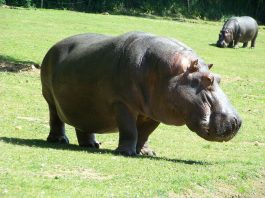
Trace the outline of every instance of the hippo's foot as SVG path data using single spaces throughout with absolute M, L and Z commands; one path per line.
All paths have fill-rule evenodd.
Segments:
M 141 144 L 139 141 L 137 146 L 136 149 L 137 154 L 142 155 L 152 156 L 156 156 L 156 155 L 155 151 L 150 148 L 148 142 L 147 140 L 144 144 Z
M 79 146 L 84 147 L 95 148 L 99 148 L 101 143 L 97 141 L 94 133 L 90 133 L 82 131 L 78 129 L 76 129 L 76 133 L 79 145 Z
M 101 142 L 95 141 L 88 141 L 90 142 L 83 143 L 79 143 L 79 146 L 83 147 L 94 148 L 98 148 L 96 149 L 100 148 Z
M 56 136 L 58 135 L 51 135 L 51 134 L 47 137 L 47 141 L 53 143 L 68 144 L 69 144 L 69 141 L 66 135 Z
M 136 156 L 137 155 L 136 150 L 131 148 L 125 147 L 121 147 L 119 146 L 115 151 L 115 153 L 120 154 L 126 156 Z
M 138 154 L 140 155 L 155 156 L 156 156 L 155 150 L 154 152 L 152 149 L 151 149 L 147 147 L 148 148 L 143 147 Z

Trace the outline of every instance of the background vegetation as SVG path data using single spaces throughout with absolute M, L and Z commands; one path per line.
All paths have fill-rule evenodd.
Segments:
M 222 23 L 196 20 L 189 20 L 182 22 L 134 17 L 78 13 L 78 12 L 38 9 L 14 9 L 0 8 L 0 158 L 0 197 L 180 197 L 265 197 L 264 186 L 265 178 L 265 127 L 264 123 L 265 107 L 265 81 L 264 77 L 265 69 L 265 33 L 264 26 L 260 27 L 256 48 L 252 50 L 248 48 L 230 49 L 221 49 L 214 46 Z M 200 138 L 185 127 L 177 127 L 162 125 L 151 135 L 150 145 L 157 153 L 158 157 L 139 157 L 131 158 L 114 155 L 113 150 L 117 147 L 118 133 L 98 135 L 98 139 L 102 142 L 101 150 L 85 149 L 78 147 L 73 127 L 67 126 L 67 133 L 71 144 L 66 146 L 50 144 L 45 141 L 49 131 L 48 122 L 48 107 L 41 94 L 40 78 L 38 68 L 27 72 L 7 72 L 5 67 L 9 64 L 14 66 L 23 65 L 40 64 L 47 50 L 56 42 L 68 36 L 88 32 L 93 32 L 113 35 L 117 35 L 133 30 L 144 31 L 177 39 L 189 45 L 208 63 L 214 63 L 212 71 L 222 76 L 222 88 L 242 117 L 243 125 L 239 133 L 232 141 L 225 143 L 208 142 Z
M 96 13 L 107 12 L 114 14 L 141 15 L 156 15 L 165 17 L 178 18 L 184 17 L 217 20 L 223 19 L 233 15 L 239 16 L 246 15 L 254 17 L 260 22 L 265 23 L 265 1 L 261 0 L 232 0 L 234 1 L 226 0 L 129 0 L 131 1 L 125 0 L 43 0 L 43 8 L 66 9 L 84 12 Z M 41 7 L 41 0 L 0 0 L 0 4 L 4 3 L 8 5 L 30 7 Z

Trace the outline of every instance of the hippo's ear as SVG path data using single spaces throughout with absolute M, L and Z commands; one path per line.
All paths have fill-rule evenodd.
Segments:
M 209 72 L 208 74 L 206 74 L 202 75 L 202 79 L 201 79 L 203 87 L 207 88 L 211 86 L 213 84 L 214 80 L 213 74 L 212 76 Z
M 211 68 L 212 68 L 213 64 L 208 64 L 209 71 Z
M 197 59 L 193 61 L 192 60 L 189 68 L 189 70 L 191 73 L 194 72 L 198 71 L 199 67 L 198 66 L 198 59 Z

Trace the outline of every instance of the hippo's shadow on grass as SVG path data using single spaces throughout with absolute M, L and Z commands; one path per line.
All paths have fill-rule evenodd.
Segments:
M 213 47 L 217 47 L 216 43 L 209 43 L 208 45 Z
M 117 155 L 114 150 L 108 149 L 103 149 L 89 148 L 81 147 L 77 145 L 69 144 L 60 144 L 50 143 L 44 140 L 38 139 L 26 139 L 10 137 L 0 137 L 0 141 L 10 144 L 18 145 L 23 146 L 34 147 L 45 148 L 49 148 L 61 150 L 81 151 L 85 151 L 91 153 L 108 154 Z M 213 164 L 205 161 L 188 160 L 176 159 L 172 159 L 164 157 L 157 157 L 143 156 L 139 155 L 135 157 L 132 158 L 138 159 L 142 159 L 144 158 L 154 160 L 161 160 L 176 163 L 180 163 L 190 165 L 211 165 Z
M 230 46 L 225 48 L 221 48 L 216 45 L 216 43 L 210 43 L 207 45 L 221 49 L 229 49 L 234 50 L 235 48 L 234 47 L 230 47 Z M 238 48 L 243 48 L 241 49 L 247 48 L 249 47 L 238 46 Z

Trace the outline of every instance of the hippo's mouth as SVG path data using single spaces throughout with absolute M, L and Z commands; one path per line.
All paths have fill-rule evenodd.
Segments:
M 228 45 L 224 40 L 222 41 L 218 40 L 216 44 L 218 48 L 219 47 L 222 48 L 226 48 Z
M 237 119 L 232 119 L 230 122 L 226 121 L 222 122 L 218 124 L 214 123 L 214 121 L 213 121 L 208 124 L 201 124 L 198 130 L 195 131 L 197 135 L 208 141 L 222 142 L 231 140 L 237 133 L 241 125 L 241 121 L 238 122 Z
M 202 130 L 196 131 L 196 133 L 197 135 L 208 141 L 222 142 L 226 141 L 225 142 L 230 140 L 236 135 L 237 131 L 232 132 L 228 132 L 221 134 L 217 134 L 219 133 L 215 131 L 211 131 L 209 127 L 204 127 L 202 128 L 200 129 Z

